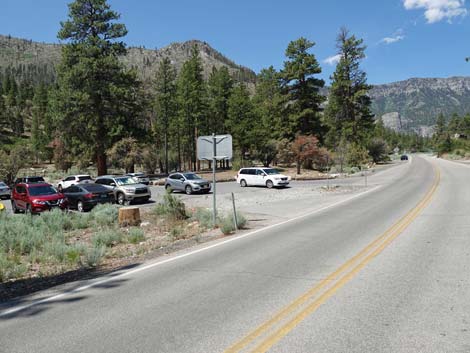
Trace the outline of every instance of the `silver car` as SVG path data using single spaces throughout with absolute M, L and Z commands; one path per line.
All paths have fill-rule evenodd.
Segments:
M 176 173 L 170 174 L 165 183 L 165 189 L 171 192 L 175 190 L 184 192 L 189 195 L 196 192 L 208 193 L 211 189 L 210 182 L 202 178 L 196 174 L 191 172 L 186 173 Z
M 9 187 L 5 183 L 0 181 L 0 199 L 6 198 L 4 199 L 10 199 L 11 195 L 11 191 Z
M 146 185 L 149 185 L 150 181 L 149 177 L 145 174 L 141 172 L 136 172 L 138 173 L 129 173 L 125 175 L 128 176 L 129 176 L 137 180 L 138 183 Z
M 150 188 L 145 185 L 136 182 L 134 178 L 127 176 L 119 176 L 110 175 L 106 176 L 101 176 L 96 178 L 95 181 L 96 184 L 100 184 L 113 191 L 114 193 L 116 202 L 121 205 L 127 204 L 133 201 L 142 202 L 147 202 L 151 197 L 151 193 Z

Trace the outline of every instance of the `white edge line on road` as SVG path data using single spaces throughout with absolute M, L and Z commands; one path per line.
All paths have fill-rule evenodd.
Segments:
M 51 296 L 43 299 L 39 299 L 30 303 L 24 305 L 20 305 L 4 311 L 0 313 L 0 317 L 7 316 L 23 310 L 25 310 L 38 305 L 57 300 L 71 294 L 75 294 L 111 281 L 156 267 L 167 263 L 176 261 L 183 258 L 205 251 L 221 246 L 234 241 L 242 239 L 267 230 L 272 229 L 297 220 L 322 212 L 326 210 L 348 202 L 354 199 L 365 195 L 383 187 L 383 185 L 379 185 L 348 198 L 307 213 L 269 226 L 244 234 L 192 251 L 163 260 L 148 264 L 122 273 L 113 277 L 108 277 L 80 287 L 75 289 Z

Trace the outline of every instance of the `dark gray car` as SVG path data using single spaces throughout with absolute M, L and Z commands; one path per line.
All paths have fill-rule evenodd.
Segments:
M 202 178 L 196 174 L 191 172 L 186 173 L 176 173 L 170 174 L 165 183 L 165 189 L 171 192 L 176 190 L 177 191 L 182 191 L 189 195 L 195 192 L 209 193 L 211 187 L 210 182 Z

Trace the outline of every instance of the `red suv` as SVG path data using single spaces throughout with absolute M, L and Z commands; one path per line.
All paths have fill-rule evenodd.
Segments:
M 26 213 L 38 213 L 56 208 L 65 209 L 67 208 L 67 202 L 65 196 L 57 191 L 52 185 L 45 183 L 34 183 L 30 184 L 20 183 L 15 185 L 12 191 L 11 201 L 13 213 L 17 213 L 23 211 Z

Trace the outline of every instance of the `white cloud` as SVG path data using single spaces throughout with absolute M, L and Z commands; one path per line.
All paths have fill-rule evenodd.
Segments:
M 386 37 L 381 40 L 380 43 L 391 44 L 402 40 L 405 39 L 405 36 L 401 35 L 395 35 L 391 37 Z
M 445 19 L 447 19 L 450 23 L 453 18 L 467 15 L 467 10 L 465 7 L 465 0 L 403 0 L 404 5 L 405 9 L 409 10 L 416 9 L 424 9 L 425 13 L 424 14 L 426 18 L 428 23 L 435 23 Z
M 337 55 L 331 56 L 323 60 L 323 63 L 327 64 L 332 66 L 336 64 L 340 61 L 342 55 L 338 54 Z

